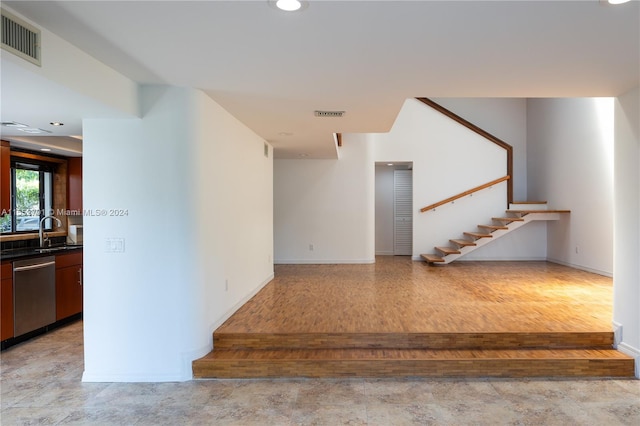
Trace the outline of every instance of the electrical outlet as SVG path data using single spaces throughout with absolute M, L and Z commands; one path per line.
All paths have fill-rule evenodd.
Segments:
M 577 245 L 575 248 L 575 253 L 578 254 L 579 253 L 579 249 Z
M 309 251 L 313 251 L 314 249 L 314 248 L 313 244 L 309 244 Z

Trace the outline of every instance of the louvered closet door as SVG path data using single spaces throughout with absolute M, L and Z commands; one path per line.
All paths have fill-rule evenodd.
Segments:
M 412 255 L 412 170 L 394 170 L 394 255 Z

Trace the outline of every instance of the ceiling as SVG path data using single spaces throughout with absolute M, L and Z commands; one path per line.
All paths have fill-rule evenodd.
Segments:
M 617 96 L 640 84 L 640 3 L 636 1 L 615 7 L 596 0 L 560 1 L 308 1 L 302 11 L 288 13 L 277 10 L 269 1 L 2 1 L 9 7 L 139 83 L 156 83 L 199 88 L 275 147 L 276 158 L 336 158 L 333 132 L 387 132 L 405 99 L 413 97 L 560 97 Z M 77 135 L 84 112 L 91 108 L 95 117 L 101 106 L 82 104 L 91 101 L 72 96 L 56 97 L 55 110 L 69 112 L 63 129 L 55 129 L 55 136 Z M 21 85 L 19 72 L 2 72 L 2 121 L 15 120 L 20 107 L 7 87 Z M 29 103 L 34 124 L 52 109 L 41 92 L 19 97 L 22 104 Z M 315 118 L 314 110 L 347 111 L 342 118 Z

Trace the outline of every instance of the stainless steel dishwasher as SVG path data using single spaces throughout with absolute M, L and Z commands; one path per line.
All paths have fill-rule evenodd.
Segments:
M 56 318 L 55 273 L 55 255 L 13 262 L 14 323 L 14 336 L 19 336 L 55 322 Z

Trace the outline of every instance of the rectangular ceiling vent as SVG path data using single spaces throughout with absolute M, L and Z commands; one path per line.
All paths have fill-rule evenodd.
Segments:
M 339 118 L 343 116 L 345 113 L 345 111 L 322 111 L 316 110 L 314 113 L 316 117 L 335 117 Z
M 4 10 L 0 10 L 1 20 L 1 47 L 6 50 L 26 60 L 39 66 L 41 65 L 40 46 L 40 42 L 41 34 L 40 30 L 12 15 Z

